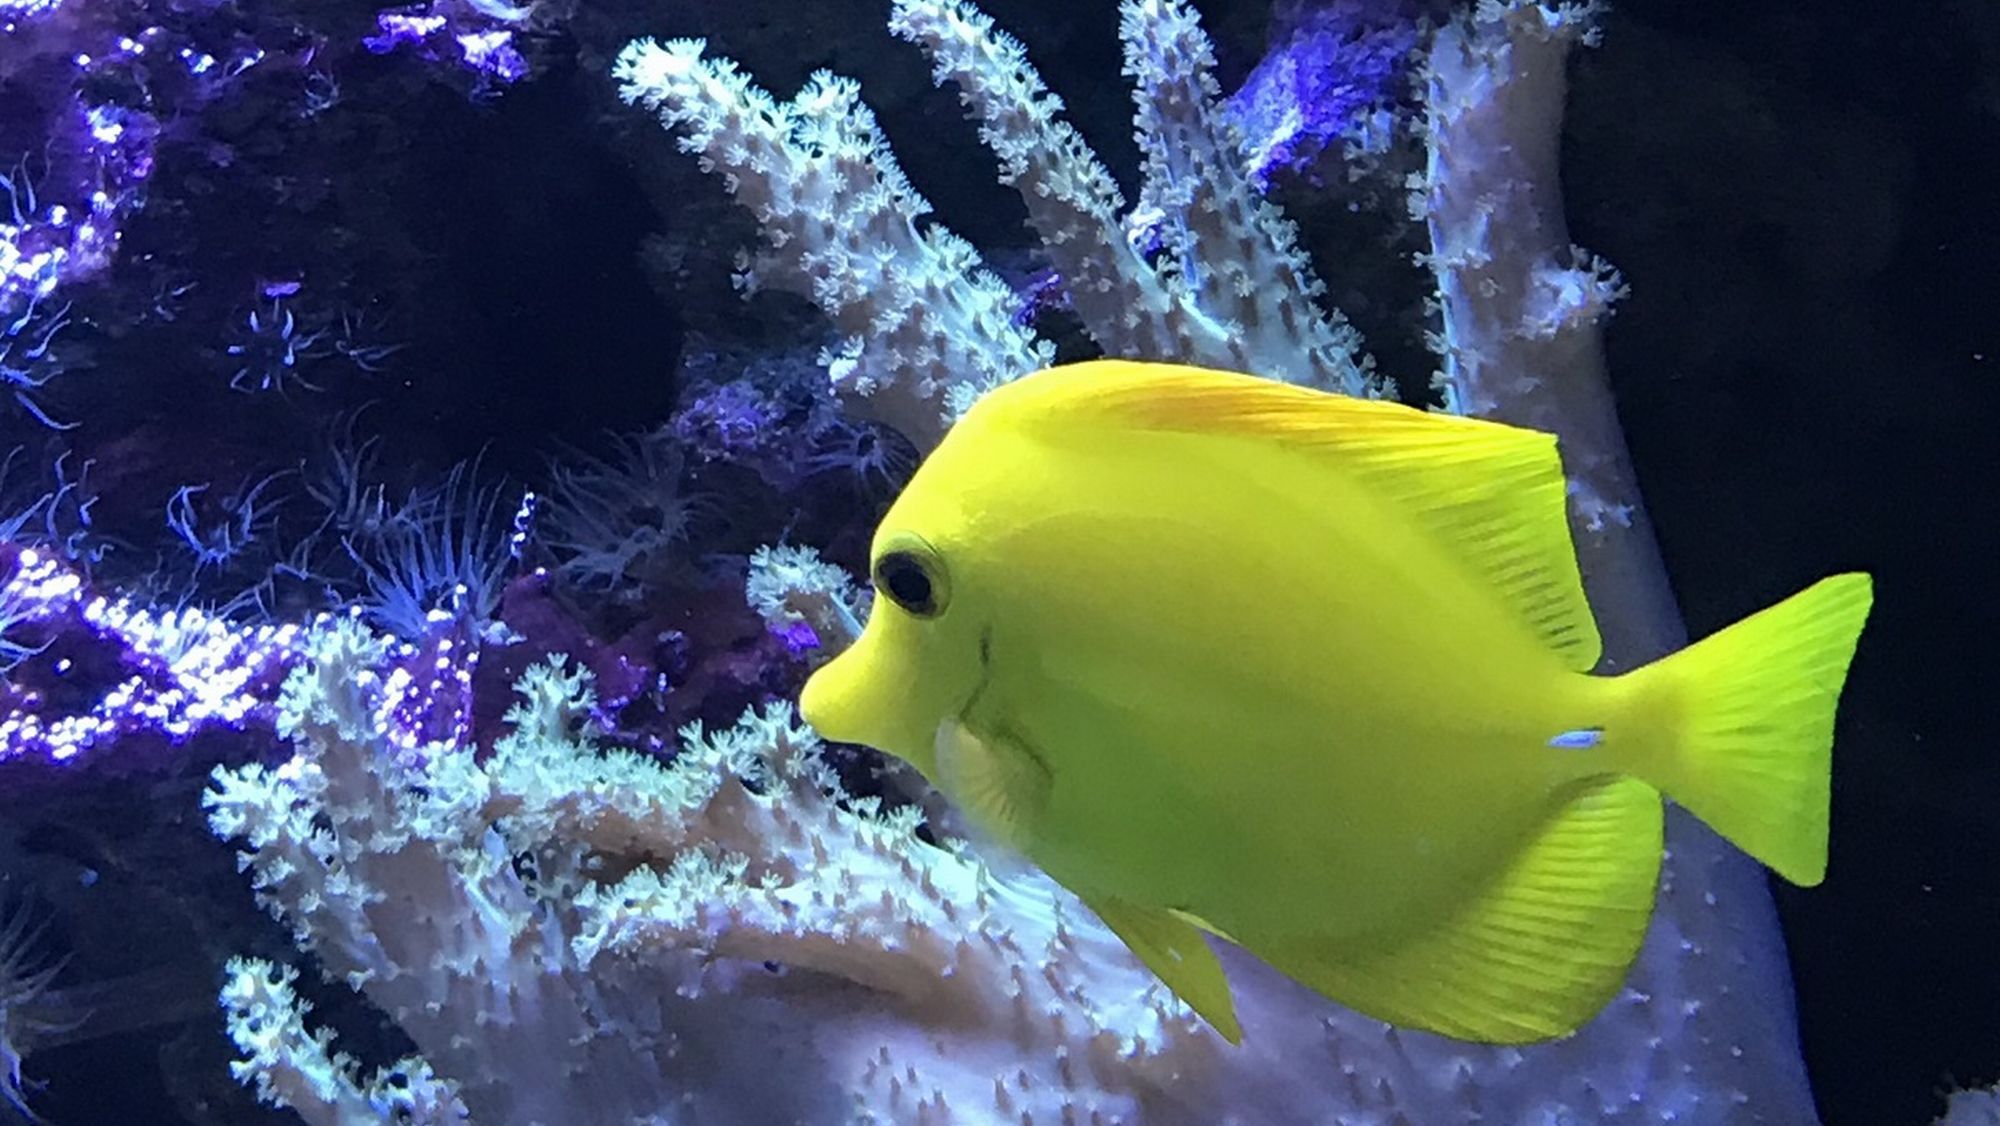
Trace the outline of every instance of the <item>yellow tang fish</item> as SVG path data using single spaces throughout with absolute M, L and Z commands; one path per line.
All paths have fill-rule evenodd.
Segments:
M 1524 1042 L 1568 1034 L 1594 1015 L 1622 985 L 1648 924 L 1662 851 L 1663 793 L 1794 884 L 1817 884 L 1825 870 L 1834 708 L 1872 598 L 1867 574 L 1840 574 L 1672 656 L 1623 676 L 1590 676 L 1601 646 L 1574 559 L 1555 438 L 1538 432 L 1179 366 L 1100 360 L 1042 371 L 987 394 L 951 430 L 883 519 L 872 546 L 873 612 L 859 641 L 812 676 L 801 712 L 825 738 L 871 745 L 912 762 L 987 833 L 1021 852 L 1085 901 L 1145 964 L 1232 1043 L 1241 1037 L 1225 975 L 1201 931 L 1235 942 L 1326 997 L 1384 1020 L 1478 1042 Z

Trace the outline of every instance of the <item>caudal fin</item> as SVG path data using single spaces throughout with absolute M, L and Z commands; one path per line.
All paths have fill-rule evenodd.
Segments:
M 1631 675 L 1647 680 L 1647 696 L 1657 690 L 1678 716 L 1678 736 L 1662 760 L 1644 771 L 1664 792 L 1746 852 L 1794 884 L 1811 887 L 1823 879 L 1826 866 L 1830 794 L 1830 757 L 1836 706 L 1858 638 L 1872 603 L 1872 580 L 1865 572 L 1835 575 Z

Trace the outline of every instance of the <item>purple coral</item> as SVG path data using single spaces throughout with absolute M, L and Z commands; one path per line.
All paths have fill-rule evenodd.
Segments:
M 697 461 L 757 462 L 778 452 L 785 439 L 786 406 L 747 380 L 738 379 L 715 386 L 698 395 L 673 417 L 674 434 Z
M 203 731 L 270 723 L 270 702 L 283 675 L 297 660 L 305 631 L 294 625 L 239 627 L 194 608 L 156 610 L 93 593 L 83 577 L 38 549 L 1 545 L 0 632 L 15 660 L 0 688 L 0 763 L 25 758 L 66 763 L 102 746 L 137 737 L 179 744 Z
M 56 5 L 9 9 L 7 59 L 22 73 L 38 76 L 45 96 L 28 91 L 9 108 L 16 114 L 40 112 L 40 120 L 29 124 L 13 116 L 0 124 L 39 136 L 34 162 L 21 158 L 0 180 L 8 205 L 0 218 L 0 311 L 11 317 L 51 295 L 59 285 L 96 275 L 112 263 L 126 223 L 142 204 L 166 118 L 185 117 L 227 90 L 230 80 L 260 61 L 264 54 L 255 48 L 223 60 L 199 48 L 190 38 L 158 25 L 121 29 L 102 19 L 35 22 Z
M 1406 100 L 1410 69 L 1421 41 L 1423 4 L 1417 0 L 1292 0 L 1279 6 L 1274 46 L 1227 104 L 1228 113 L 1242 132 L 1246 169 L 1262 189 L 1278 171 L 1305 171 L 1330 145 L 1350 153 L 1378 153 L 1386 149 L 1395 127 L 1394 107 Z
M 531 30 L 539 11 L 536 6 L 519 7 L 487 0 L 430 0 L 421 4 L 384 10 L 376 15 L 377 34 L 365 37 L 362 44 L 378 55 L 406 49 L 426 61 L 455 63 L 475 78 L 474 94 L 485 94 L 530 76 L 533 66 L 522 48 L 522 36 Z
M 84 577 L 42 550 L 0 543 L 0 667 L 0 764 L 19 760 L 70 763 L 111 746 L 137 742 L 179 745 L 207 731 L 271 730 L 279 687 L 327 616 L 315 624 L 238 624 L 194 607 L 156 608 L 95 592 Z M 471 688 L 480 648 L 455 622 L 442 624 L 413 642 L 382 641 L 386 648 L 383 724 L 395 745 L 411 749 L 431 739 L 462 739 L 471 726 Z

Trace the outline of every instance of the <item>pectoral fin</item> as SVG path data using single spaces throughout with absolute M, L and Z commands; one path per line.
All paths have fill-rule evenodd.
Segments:
M 1036 825 L 1048 800 L 1052 778 L 1044 763 L 1018 740 L 1005 735 L 979 735 L 954 718 L 941 724 L 936 734 L 935 749 L 939 788 L 962 809 L 977 830 L 1015 851 L 1029 853 Z
M 1195 926 L 1167 910 L 1142 907 L 1114 898 L 1085 898 L 1085 903 L 1156 976 L 1232 1044 L 1240 1044 L 1242 1037 L 1227 980 L 1217 957 Z

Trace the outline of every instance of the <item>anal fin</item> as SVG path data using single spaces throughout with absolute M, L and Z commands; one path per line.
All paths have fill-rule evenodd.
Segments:
M 1587 781 L 1498 877 L 1461 909 L 1429 930 L 1372 946 L 1299 937 L 1245 943 L 1276 968 L 1332 999 L 1381 1020 L 1479 1043 L 1521 1043 L 1566 1036 L 1594 1017 L 1622 986 L 1645 935 L 1655 897 L 1662 846 L 1663 803 L 1656 790 L 1634 778 L 1607 778 Z

